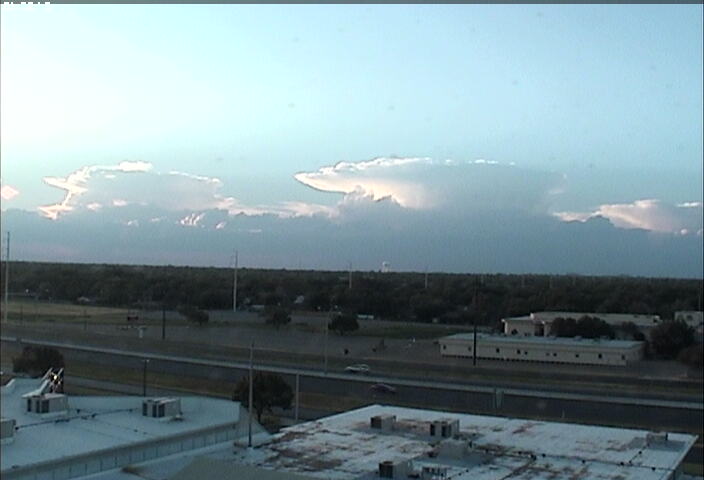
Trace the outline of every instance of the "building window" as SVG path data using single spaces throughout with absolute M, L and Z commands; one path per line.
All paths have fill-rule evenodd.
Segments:
M 555 352 L 553 352 L 553 357 L 556 357 L 557 355 L 557 353 Z
M 500 349 L 498 348 L 495 349 L 495 350 L 497 354 L 500 353 Z
M 519 349 L 517 349 L 517 354 L 521 354 L 521 350 Z
M 528 351 L 524 351 L 524 355 L 528 355 Z
M 443 348 L 444 351 L 446 349 L 446 345 L 443 345 L 442 349 Z
M 548 356 L 549 358 L 550 354 L 549 352 L 548 352 L 546 352 L 546 356 Z
M 604 358 L 603 357 L 603 356 L 600 352 L 598 355 L 599 360 L 600 359 Z
M 576 353 L 575 356 L 575 358 L 579 358 L 579 353 Z
M 468 351 L 472 352 L 470 351 L 472 351 L 472 347 L 468 347 Z
M 621 355 L 621 359 L 624 360 L 625 360 L 625 355 Z

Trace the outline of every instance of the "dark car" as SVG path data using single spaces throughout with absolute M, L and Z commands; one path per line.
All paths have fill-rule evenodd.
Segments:
M 376 383 L 370 387 L 370 389 L 373 393 L 388 394 L 396 394 L 396 388 L 387 384 L 381 383 Z

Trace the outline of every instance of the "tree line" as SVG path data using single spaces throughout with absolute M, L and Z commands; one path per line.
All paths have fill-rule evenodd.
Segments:
M 380 319 L 463 324 L 495 325 L 501 318 L 543 310 L 584 312 L 657 314 L 665 319 L 672 318 L 675 311 L 702 309 L 702 279 L 685 279 L 559 275 L 463 274 L 398 272 L 353 272 L 351 290 L 347 272 L 251 269 L 241 268 L 238 275 L 238 309 L 248 309 L 254 306 L 279 307 L 288 310 L 306 310 L 371 315 Z M 232 308 L 233 271 L 223 268 L 10 262 L 10 291 L 13 296 L 22 295 L 36 299 L 71 302 L 84 301 L 99 305 L 150 309 L 188 307 L 207 310 Z

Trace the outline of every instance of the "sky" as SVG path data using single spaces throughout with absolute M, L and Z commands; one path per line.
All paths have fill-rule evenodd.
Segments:
M 361 269 L 378 269 L 384 260 L 396 269 L 421 270 L 702 276 L 703 5 L 2 5 L 1 9 L 1 129 L 3 233 L 10 229 L 16 241 L 13 257 L 28 260 L 225 265 L 236 247 L 246 266 L 343 269 L 351 262 Z

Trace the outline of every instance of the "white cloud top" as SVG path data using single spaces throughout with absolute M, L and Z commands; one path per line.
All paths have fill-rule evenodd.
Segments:
M 1 189 L 0 190 L 0 197 L 4 200 L 10 200 L 17 196 L 20 192 L 16 189 L 13 187 L 9 185 L 3 185 Z
M 357 163 L 341 162 L 333 166 L 323 167 L 314 172 L 303 172 L 296 174 L 294 178 L 305 185 L 322 191 L 342 193 L 354 197 L 369 197 L 376 201 L 387 198 L 405 208 L 417 210 L 444 209 L 461 209 L 465 211 L 480 211 L 513 209 L 546 212 L 549 195 L 560 192 L 563 177 L 555 173 L 522 169 L 513 165 L 480 159 L 472 161 L 438 161 L 427 158 L 390 158 L 383 157 Z
M 554 215 L 565 221 L 579 221 L 583 222 L 595 217 L 602 217 L 608 219 L 615 227 L 630 229 L 635 228 L 658 232 L 685 234 L 695 232 L 701 234 L 702 230 L 702 202 L 688 202 L 675 205 L 664 203 L 656 199 L 644 199 L 625 204 L 604 204 L 600 206 L 593 212 L 559 212 Z

